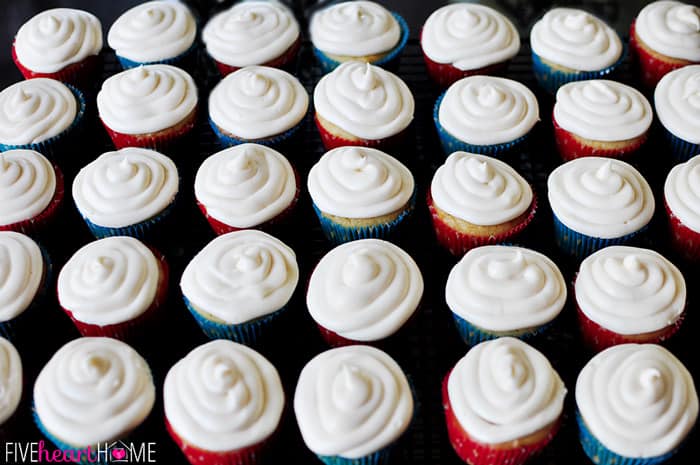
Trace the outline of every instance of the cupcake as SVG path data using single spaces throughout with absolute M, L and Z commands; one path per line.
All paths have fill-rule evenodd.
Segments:
M 219 152 L 207 158 L 197 170 L 194 185 L 195 197 L 198 206 L 217 235 L 248 228 L 265 229 L 273 229 L 288 218 L 294 210 L 300 194 L 298 175 L 289 162 L 282 154 L 268 147 L 254 144 L 242 144 Z
M 391 243 L 375 239 L 365 239 L 351 242 L 338 246 L 325 255 L 316 266 L 310 278 L 306 299 L 308 311 L 318 326 L 325 341 L 332 346 L 366 343 L 371 344 L 381 343 L 401 329 L 412 317 L 420 304 L 424 287 L 422 275 L 415 261 L 404 251 Z
M 664 189 L 665 210 L 668 218 L 671 244 L 677 252 L 687 260 L 694 262 L 700 260 L 700 154 L 686 162 L 673 167 L 666 179 Z
M 569 82 L 602 78 L 609 75 L 624 61 L 625 53 L 623 44 L 617 33 L 601 19 L 580 9 L 566 8 L 555 8 L 548 11 L 531 29 L 530 37 L 534 74 L 541 87 L 550 93 L 555 94 L 560 86 Z
M 617 82 L 601 79 L 595 80 L 571 82 L 560 87 L 556 94 L 556 101 L 553 112 L 554 137 L 560 156 L 566 161 L 581 157 L 594 156 L 627 159 L 639 152 L 646 141 L 653 118 L 652 108 L 647 99 L 636 89 Z
M 181 69 L 170 65 L 148 65 L 121 72 L 105 80 L 97 96 L 97 106 L 100 119 L 117 149 L 131 146 L 148 148 L 159 150 L 170 147 L 193 129 L 196 123 L 196 112 L 198 100 L 197 88 L 191 76 Z
M 169 1 L 150 1 L 136 6 L 126 11 L 113 23 L 108 32 L 107 39 L 109 47 L 113 49 L 122 67 L 126 69 L 148 64 L 169 64 L 179 66 L 194 63 L 196 48 L 197 27 L 195 19 L 186 5 L 182 3 Z
M 58 276 L 57 290 L 59 303 L 83 336 L 105 336 L 121 339 L 131 339 L 153 327 L 160 309 L 167 299 L 168 279 L 168 267 L 164 256 L 131 237 L 110 237 L 89 243 L 74 253 L 61 270 Z
M 134 147 L 130 147 L 103 154 L 82 169 L 75 178 L 72 187 L 72 193 L 77 209 L 96 238 L 112 236 L 131 236 L 139 238 L 147 237 L 171 214 L 179 187 L 179 180 L 177 167 L 170 158 L 152 150 Z
M 487 156 L 462 152 L 456 152 L 449 156 L 444 164 L 434 174 L 428 194 L 427 203 L 438 242 L 455 256 L 461 256 L 470 249 L 482 245 L 498 243 L 514 239 L 528 226 L 534 217 L 537 206 L 535 193 L 525 179 L 506 163 Z
M 522 144 L 539 119 L 539 109 L 536 97 L 528 88 L 519 82 L 503 78 L 487 76 L 472 76 L 460 80 L 450 86 L 448 90 L 438 98 L 434 108 L 434 120 L 445 156 L 457 151 L 463 151 L 494 156 L 501 156 L 513 151 Z
M 64 196 L 64 184 L 62 172 L 37 151 L 18 149 L 0 153 L 0 230 L 20 232 L 26 234 L 33 234 L 44 229 L 55 220 Z
M 56 8 L 43 11 L 31 18 L 20 27 L 14 39 L 12 50 L 12 58 L 25 79 L 38 78 L 49 78 L 75 85 L 90 85 L 100 71 L 101 65 L 100 53 L 103 45 L 102 28 L 99 19 L 86 11 L 64 8 Z
M 652 191 L 648 183 L 634 167 L 620 160 L 600 157 L 585 157 L 570 161 L 556 168 L 547 179 L 548 199 L 554 215 L 555 240 L 561 251 L 580 260 L 599 249 L 612 245 L 621 245 L 633 243 L 639 239 L 640 234 L 645 232 L 654 213 L 655 203 Z
M 297 132 L 302 125 L 309 106 L 308 94 L 298 79 L 286 72 L 275 68 L 256 66 L 249 66 L 232 73 L 219 82 L 210 93 L 208 110 L 210 125 L 223 147 L 249 142 L 272 146 L 279 146 Z
M 15 422 L 18 416 L 16 413 L 23 395 L 23 369 L 21 360 L 18 352 L 12 343 L 6 339 L 0 337 L 0 437 L 3 441 L 7 441 L 7 436 L 15 432 Z
M 421 31 L 420 42 L 428 74 L 439 86 L 446 87 L 467 76 L 497 74 L 505 71 L 509 61 L 518 54 L 521 45 L 519 33 L 511 21 L 499 12 L 487 6 L 464 3 L 458 3 L 444 6 L 436 10 L 428 17 Z
M 342 465 L 361 464 L 384 465 L 389 463 L 392 449 L 409 427 L 414 413 L 414 401 L 411 388 L 405 374 L 400 367 L 390 356 L 378 349 L 368 346 L 354 345 L 329 350 L 314 357 L 301 371 L 294 396 L 294 411 L 305 444 L 325 465 Z
M 479 247 L 468 252 L 451 270 L 445 287 L 445 299 L 455 321 L 456 326 L 464 342 L 472 346 L 484 341 L 504 336 L 527 338 L 537 335 L 549 326 L 562 310 L 566 302 L 567 292 L 563 276 L 554 262 L 542 254 L 522 247 L 496 245 Z
M 411 172 L 399 161 L 387 154 L 376 149 L 360 147 L 341 147 L 326 152 L 311 169 L 308 176 L 308 190 L 323 231 L 328 240 L 337 244 L 357 239 L 374 238 L 387 238 L 393 235 L 412 212 L 415 206 L 415 183 Z
M 648 465 L 659 464 L 671 458 L 695 425 L 698 414 L 698 398 L 691 374 L 673 354 L 660 346 L 652 344 L 625 344 L 608 348 L 589 361 L 578 376 L 575 393 L 581 444 L 586 455 L 595 463 L 603 465 Z
M 563 382 L 544 355 L 524 342 L 509 336 L 478 344 L 462 357 L 444 379 L 442 385 L 442 396 L 449 439 L 457 455 L 469 465 L 485 465 L 496 464 L 521 465 L 538 453 L 553 439 L 560 426 L 564 401 L 567 391 Z
M 245 66 L 260 65 L 278 68 L 288 67 L 293 63 L 301 44 L 299 25 L 292 13 L 286 6 L 276 1 L 247 1 L 238 3 L 211 18 L 203 29 L 202 38 L 208 54 L 214 61 L 220 72 L 224 76 Z
M 279 425 L 285 403 L 285 397 L 278 372 L 270 362 L 257 352 L 245 346 L 226 340 L 216 340 L 199 346 L 190 352 L 169 370 L 164 382 L 163 394 L 166 428 L 191 465 L 238 464 L 254 465 L 262 463 L 261 459 Z
M 700 153 L 700 103 L 694 93 L 700 80 L 700 65 L 692 65 L 673 71 L 665 75 L 659 82 L 654 91 L 654 103 L 657 116 L 662 126 L 664 134 L 670 149 L 670 158 L 674 164 L 683 162 Z
M 295 254 L 288 246 L 272 236 L 257 230 L 245 230 L 225 234 L 214 239 L 191 260 L 183 272 L 180 285 L 186 306 L 206 335 L 212 339 L 223 338 L 246 344 L 255 344 L 274 322 L 280 318 L 287 307 L 298 282 L 299 272 Z
M 389 11 L 379 4 L 369 1 L 345 1 L 319 10 L 311 17 L 309 31 L 314 53 L 323 71 L 330 72 L 343 63 L 349 61 L 359 61 L 385 67 L 397 67 L 400 56 L 408 40 L 409 30 L 407 23 L 399 14 Z
M 633 22 L 630 29 L 630 53 L 641 73 L 641 81 L 648 88 L 653 88 L 664 75 L 683 66 L 700 63 L 700 9 L 696 6 L 675 1 L 656 1 L 644 7 Z
M 326 150 L 347 145 L 365 146 L 382 149 L 398 145 L 405 137 L 405 133 L 414 116 L 414 99 L 408 86 L 397 76 L 378 67 L 357 61 L 344 63 L 320 80 L 314 90 L 315 122 Z

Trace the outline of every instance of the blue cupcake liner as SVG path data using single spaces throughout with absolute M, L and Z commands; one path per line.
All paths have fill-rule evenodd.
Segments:
M 393 447 L 391 445 L 370 455 L 354 459 L 351 459 L 338 456 L 328 456 L 316 455 L 325 465 L 385 465 L 389 463 Z
M 674 164 L 683 163 L 687 161 L 700 153 L 700 144 L 695 144 L 687 141 L 677 136 L 676 136 L 663 126 L 664 136 L 670 147 L 672 160 Z
M 225 134 L 218 127 L 210 117 L 209 119 L 209 123 L 221 146 L 226 148 L 246 143 L 253 143 L 275 148 L 279 147 L 289 140 L 292 136 L 296 134 L 303 125 L 306 118 L 305 116 L 294 126 L 290 129 L 280 134 L 262 139 L 244 139 Z
M 469 346 L 474 346 L 480 343 L 505 336 L 509 336 L 524 340 L 530 339 L 540 334 L 548 329 L 554 321 L 549 322 L 526 331 L 501 332 L 492 332 L 478 327 L 472 324 L 455 313 L 451 312 L 457 329 L 462 340 Z
M 568 227 L 561 222 L 555 213 L 554 216 L 555 241 L 560 250 L 569 255 L 581 260 L 594 252 L 606 247 L 616 245 L 624 245 L 632 243 L 638 239 L 648 229 L 647 225 L 632 233 L 620 237 L 612 238 L 599 238 L 586 235 L 573 230 Z
M 140 62 L 132 60 L 117 54 L 116 56 L 122 67 L 122 68 L 126 70 L 141 66 L 161 64 L 176 66 L 182 66 L 195 57 L 198 49 L 197 39 L 195 39 L 192 44 L 187 50 L 172 58 L 148 62 Z

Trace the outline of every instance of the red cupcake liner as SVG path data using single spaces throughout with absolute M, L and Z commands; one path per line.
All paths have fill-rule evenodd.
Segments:
M 139 147 L 146 148 L 162 152 L 175 144 L 180 139 L 192 131 L 196 124 L 197 117 L 196 111 L 187 117 L 187 119 L 175 126 L 152 134 L 125 134 L 112 130 L 105 122 L 100 119 L 104 127 L 116 148 L 120 149 L 128 147 Z
M 323 339 L 329 346 L 334 347 L 342 347 L 351 345 L 362 344 L 367 344 L 372 345 L 372 343 L 366 342 L 357 341 L 345 338 L 341 336 L 335 332 L 317 323 L 317 326 Z
M 667 214 L 670 233 L 671 244 L 675 251 L 686 260 L 692 262 L 700 261 L 700 233 L 693 230 L 686 226 L 671 210 L 666 201 L 664 201 L 665 209 Z
M 13 61 L 25 79 L 40 78 L 49 78 L 73 85 L 79 88 L 92 84 L 95 77 L 101 69 L 101 57 L 98 55 L 92 55 L 76 63 L 71 64 L 58 71 L 51 73 L 46 73 L 36 72 L 29 69 L 22 64 L 17 56 L 14 41 L 11 51 Z
M 327 151 L 336 148 L 346 146 L 359 146 L 373 148 L 383 150 L 398 146 L 402 143 L 406 135 L 406 129 L 403 130 L 396 134 L 386 138 L 373 140 L 365 139 L 350 140 L 331 133 L 319 122 L 318 115 L 314 115 L 314 120 L 320 134 L 323 145 Z
M 629 51 L 633 61 L 639 69 L 639 76 L 644 86 L 652 90 L 662 77 L 672 71 L 693 63 L 689 61 L 678 63 L 673 63 L 652 55 L 638 41 L 635 30 L 635 22 L 632 22 L 630 29 Z
M 263 66 L 277 68 L 285 68 L 294 60 L 301 46 L 301 40 L 299 37 L 280 57 L 260 65 Z M 222 77 L 239 70 L 241 67 L 232 66 L 215 60 L 214 61 Z

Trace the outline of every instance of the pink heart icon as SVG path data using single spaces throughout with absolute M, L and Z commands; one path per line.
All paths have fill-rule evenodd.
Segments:
M 126 454 L 126 453 L 125 449 L 121 448 L 119 449 L 112 449 L 111 452 L 112 456 L 117 460 L 121 460 L 125 458 Z

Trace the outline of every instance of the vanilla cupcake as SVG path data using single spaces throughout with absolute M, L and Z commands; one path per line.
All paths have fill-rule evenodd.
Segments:
M 5 338 L 0 337 L 0 436 L 4 439 L 7 434 L 13 431 L 14 427 L 14 421 L 17 417 L 16 413 L 23 395 L 23 369 L 21 360 L 19 354 L 13 344 Z
M 700 153 L 700 101 L 696 96 L 700 79 L 700 65 L 691 65 L 668 73 L 660 80 L 654 91 L 654 103 L 657 116 L 663 128 L 665 136 L 671 152 L 671 160 L 675 163 L 683 162 Z
M 671 243 L 675 250 L 688 261 L 695 262 L 700 260 L 700 154 L 683 163 L 674 166 L 667 176 L 664 186 L 664 197 L 665 209 L 668 219 Z

